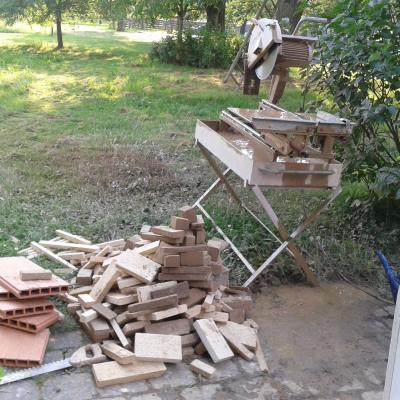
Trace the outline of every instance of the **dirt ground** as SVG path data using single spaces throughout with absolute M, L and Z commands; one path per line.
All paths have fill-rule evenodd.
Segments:
M 256 296 L 253 318 L 260 326 L 260 332 L 264 346 L 268 351 L 268 358 L 272 376 L 284 381 L 300 394 L 314 393 L 328 399 L 368 399 L 379 398 L 383 389 L 390 338 L 392 319 L 390 312 L 385 312 L 391 308 L 349 285 L 340 283 L 322 283 L 319 287 L 313 288 L 302 286 L 265 287 L 260 294 Z

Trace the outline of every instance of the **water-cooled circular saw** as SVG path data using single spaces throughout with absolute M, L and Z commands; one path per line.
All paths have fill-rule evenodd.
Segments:
M 288 77 L 288 72 L 290 67 L 297 67 L 304 68 L 308 66 L 312 60 L 313 44 L 316 40 L 316 38 L 298 35 L 299 27 L 305 21 L 321 23 L 326 23 L 327 19 L 314 17 L 303 17 L 291 35 L 282 34 L 280 26 L 277 20 L 264 18 L 253 21 L 254 26 L 249 40 L 245 70 L 244 87 L 244 94 L 257 94 L 259 89 L 260 82 L 271 78 L 269 101 L 276 104 L 282 96 Z

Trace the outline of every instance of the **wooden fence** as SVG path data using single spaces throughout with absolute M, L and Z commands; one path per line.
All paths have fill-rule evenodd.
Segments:
M 149 22 L 142 20 L 138 20 L 127 18 L 124 22 L 125 29 L 156 29 L 170 31 L 170 32 L 177 29 L 177 19 L 163 20 L 156 20 L 153 22 Z M 206 24 L 205 22 L 193 21 L 184 21 L 184 28 L 199 28 L 205 26 Z

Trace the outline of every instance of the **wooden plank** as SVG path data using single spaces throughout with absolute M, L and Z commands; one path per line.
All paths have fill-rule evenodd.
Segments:
M 117 283 L 119 289 L 123 289 L 129 287 L 133 287 L 142 283 L 141 281 L 133 277 L 126 277 L 128 278 L 123 278 L 118 280 Z
M 136 321 L 134 322 L 128 323 L 124 325 L 122 329 L 123 333 L 127 336 L 132 336 L 136 333 L 141 331 L 150 323 L 147 321 Z
M 43 241 L 39 241 L 39 245 L 50 249 L 65 250 L 71 250 L 80 251 L 88 253 L 97 252 L 100 250 L 100 247 L 96 245 L 79 244 L 75 243 L 66 243 L 53 241 L 49 241 L 41 240 Z
M 158 289 L 151 291 L 151 296 L 153 299 L 167 296 L 172 294 L 176 294 L 178 297 L 178 299 L 186 298 L 189 296 L 190 292 L 189 284 L 187 281 L 183 281 L 176 284 L 166 288 L 160 289 Z
M 181 266 L 176 268 L 174 267 L 162 267 L 161 270 L 162 273 L 171 274 L 208 274 L 212 272 L 212 268 L 209 266 Z
M 182 303 L 180 304 L 185 304 L 189 307 L 191 307 L 203 301 L 203 300 L 206 296 L 206 292 L 203 290 L 196 288 L 191 288 L 189 292 L 189 296 L 180 301 Z
M 254 329 L 245 325 L 243 325 L 233 322 L 229 321 L 223 324 L 217 324 L 218 327 L 221 333 L 224 335 L 224 333 L 230 334 L 238 338 L 239 342 L 244 345 L 251 350 L 255 350 L 257 346 L 257 331 Z
M 134 248 L 133 251 L 132 249 L 133 253 L 138 254 L 144 256 L 151 255 L 149 254 L 154 254 L 159 246 L 160 242 L 161 241 L 154 241 L 156 242 L 151 242 L 142 246 Z
M 66 231 L 57 229 L 55 232 L 59 237 L 67 240 L 70 242 L 79 244 L 83 244 L 90 245 L 91 243 L 92 242 L 80 236 L 73 234 L 70 233 Z
M 168 255 L 163 258 L 163 263 L 165 268 L 176 268 L 180 267 L 180 256 L 178 255 Z
M 110 321 L 111 327 L 112 327 L 119 340 L 124 348 L 128 347 L 130 344 L 122 330 L 118 324 L 115 319 L 111 320 Z
M 183 335 L 191 333 L 192 325 L 190 320 L 184 318 L 182 319 L 178 319 L 170 321 L 161 322 L 155 323 L 150 324 L 145 326 L 145 333 L 170 334 Z
M 176 216 L 171 216 L 170 219 L 170 226 L 174 229 L 188 231 L 190 227 L 190 222 L 188 219 Z
M 114 264 L 110 264 L 105 271 L 98 281 L 95 284 L 89 294 L 97 303 L 102 301 L 110 290 L 112 286 L 116 283 L 118 278 L 121 276 L 121 272 Z
M 98 318 L 98 314 L 95 310 L 91 309 L 84 311 L 81 315 L 80 313 L 79 321 L 83 323 L 88 323 L 92 321 L 97 318 Z
M 115 239 L 113 240 L 100 243 L 97 244 L 98 247 L 103 248 L 110 246 L 114 248 L 123 248 L 125 245 L 125 240 L 123 239 Z
M 168 335 L 144 333 L 135 333 L 135 355 L 138 360 L 149 361 L 154 361 L 174 363 L 182 361 L 182 350 L 181 337 L 177 335 Z
M 122 365 L 115 361 L 97 364 L 93 364 L 92 370 L 96 384 L 100 388 L 105 387 L 110 385 L 123 384 L 136 381 L 156 378 L 162 376 L 166 370 L 165 364 L 158 362 L 143 362 L 135 359 L 131 364 L 126 365 Z
M 192 361 L 190 365 L 190 369 L 194 372 L 206 378 L 211 378 L 215 372 L 216 370 L 214 367 L 200 360 L 197 359 Z
M 161 266 L 157 263 L 141 255 L 133 253 L 133 250 L 126 250 L 116 257 L 115 263 L 117 267 L 126 273 L 142 281 L 142 282 L 149 283 L 153 282 L 157 274 L 158 270 Z
M 92 281 L 93 271 L 92 269 L 85 269 L 81 268 L 76 276 L 76 283 L 80 285 L 91 285 Z
M 188 309 L 185 314 L 185 317 L 189 319 L 199 316 L 202 310 L 201 305 L 195 305 Z
M 161 236 L 173 239 L 183 239 L 185 235 L 185 230 L 179 230 L 171 228 L 167 226 L 152 226 L 151 231 Z
M 36 242 L 31 242 L 30 246 L 37 252 L 40 254 L 46 255 L 47 257 L 53 261 L 57 262 L 72 270 L 73 271 L 75 271 L 79 268 L 77 268 L 67 261 L 60 257 L 56 254 L 50 250 L 41 245 L 40 245 Z
M 252 360 L 254 356 L 254 353 L 253 353 L 244 346 L 241 342 L 241 338 L 234 335 L 231 331 L 227 330 L 227 331 L 220 330 L 220 331 L 233 350 L 239 355 L 243 358 L 248 361 Z
M 203 251 L 194 251 L 190 252 L 186 252 L 181 254 L 180 256 L 180 260 L 181 266 L 200 266 L 204 265 L 204 255 Z
M 71 260 L 82 261 L 86 260 L 86 253 L 82 252 L 72 252 L 66 251 L 64 252 L 60 252 L 56 255 L 65 260 Z
M 195 346 L 200 340 L 199 336 L 195 333 L 191 333 L 193 334 L 182 335 L 181 337 L 182 347 Z
M 166 308 L 174 307 L 178 305 L 178 298 L 176 294 L 175 294 L 155 299 L 142 302 L 129 305 L 128 308 L 129 312 L 133 313 L 135 312 L 148 310 L 150 312 L 155 309 Z
M 257 336 L 257 343 L 255 353 L 255 355 L 261 371 L 264 372 L 268 372 L 269 370 L 268 366 L 266 362 L 264 354 L 262 350 L 261 344 L 259 339 Z
M 91 286 L 83 286 L 85 287 L 80 287 L 70 290 L 69 295 L 76 296 L 80 294 L 89 294 L 93 287 Z M 64 294 L 62 295 L 66 295 L 68 294 Z
M 101 348 L 104 354 L 113 360 L 117 361 L 119 364 L 124 365 L 130 364 L 136 360 L 135 354 L 132 352 L 110 341 L 102 343 Z
M 218 363 L 228 359 L 232 358 L 234 355 L 223 336 L 219 331 L 217 325 L 211 320 L 204 319 L 200 319 L 195 321 L 193 325 L 202 342 L 210 355 L 214 363 Z
M 52 272 L 34 264 L 31 267 L 27 268 L 22 268 L 20 271 L 20 278 L 22 281 L 39 280 L 51 280 L 52 278 Z
M 207 280 L 211 278 L 211 271 L 210 273 L 202 274 L 181 274 L 159 273 L 158 276 L 158 280 L 163 281 L 175 280 L 178 281 L 200 281 L 202 282 Z
M 95 311 L 101 316 L 106 319 L 109 320 L 115 319 L 117 316 L 117 314 L 108 307 L 101 303 L 98 303 L 94 305 L 93 304 L 92 309 Z
M 104 335 L 106 339 L 107 338 L 111 331 L 108 322 L 101 318 L 97 318 L 92 321 L 88 324 L 94 335 Z
M 176 247 L 178 246 L 167 247 L 163 248 L 164 253 L 165 255 L 174 254 L 179 254 L 181 255 L 188 252 L 205 251 L 207 251 L 207 246 L 205 245 L 195 245 L 191 246 L 182 246 Z
M 214 300 L 215 295 L 215 291 L 214 293 L 208 293 L 206 296 L 202 305 L 202 308 L 207 311 L 212 304 Z
M 131 304 L 137 302 L 137 295 L 135 294 L 124 294 L 117 292 L 110 292 L 106 295 L 105 300 L 108 302 L 115 305 L 121 306 Z
M 78 299 L 81 305 L 85 308 L 90 308 L 96 304 L 96 300 L 89 294 L 85 294 L 78 294 Z
M 179 217 L 188 219 L 190 223 L 196 222 L 197 220 L 196 212 L 195 211 L 193 207 L 188 206 L 184 206 L 178 209 L 178 215 Z
M 175 281 L 170 281 L 168 282 L 163 282 L 151 285 L 143 286 L 137 288 L 138 301 L 141 302 L 148 301 L 146 300 L 151 300 L 151 292 L 160 289 L 165 289 L 173 286 L 177 284 L 177 282 Z
M 188 307 L 184 304 L 176 307 L 174 307 L 164 310 L 160 311 L 156 311 L 150 314 L 150 320 L 153 321 L 158 321 L 172 317 L 186 312 Z
M 190 286 L 194 288 L 199 288 L 206 289 L 209 291 L 215 291 L 218 289 L 219 283 L 215 280 L 211 278 L 210 279 L 199 281 L 190 281 Z
M 198 318 L 203 319 L 211 319 L 215 321 L 223 324 L 227 322 L 228 322 L 229 317 L 229 313 L 215 311 L 211 312 L 204 312 L 204 311 L 198 315 Z

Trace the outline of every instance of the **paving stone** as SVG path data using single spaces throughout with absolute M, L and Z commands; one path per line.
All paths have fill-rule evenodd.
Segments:
M 341 387 L 341 388 L 336 391 L 340 392 L 349 392 L 359 390 L 364 390 L 364 386 L 359 380 L 355 378 L 350 385 L 345 385 Z
M 196 375 L 191 372 L 188 366 L 183 363 L 168 365 L 166 373 L 160 377 L 149 381 L 150 386 L 155 389 L 172 388 L 183 386 L 189 386 L 193 385 L 197 383 L 197 379 Z
M 52 334 L 49 341 L 48 350 L 56 350 L 73 349 L 77 349 L 87 343 L 89 343 L 88 339 L 82 335 L 81 331 L 74 331 L 70 332 L 65 332 L 57 334 Z
M 50 362 L 58 361 L 64 359 L 63 352 L 59 351 L 61 350 L 57 350 L 55 351 L 47 351 L 44 358 L 43 364 L 52 363 Z
M 375 370 L 372 368 L 366 368 L 368 369 L 364 371 L 364 374 L 369 381 L 370 382 L 376 385 L 381 385 L 381 381 L 375 376 Z
M 261 371 L 259 366 L 257 362 L 253 362 L 253 361 L 250 362 L 240 358 L 237 359 L 239 365 L 242 369 L 242 370 L 248 374 L 252 375 L 263 374 L 263 372 Z
M 135 399 L 146 400 L 166 400 L 163 394 L 163 397 L 161 397 L 156 393 L 146 393 L 148 394 L 143 394 L 139 396 L 130 397 L 131 400 Z
M 387 318 L 389 316 L 388 312 L 384 309 L 382 308 L 377 309 L 374 313 L 374 316 L 377 318 Z
M 318 396 L 319 392 L 316 388 L 310 386 L 309 385 L 308 390 L 311 394 L 316 396 L 317 394 Z
M 127 400 L 123 397 L 108 397 L 106 398 L 100 398 L 103 400 Z
M 219 380 L 228 378 L 232 378 L 232 379 L 238 376 L 242 376 L 236 364 L 237 360 L 235 357 L 234 361 L 230 360 L 227 360 L 221 363 L 213 364 L 212 364 L 216 369 L 216 371 L 211 379 L 214 381 L 218 381 Z M 210 363 L 210 360 L 203 360 L 206 362 Z
M 384 310 L 392 317 L 394 316 L 395 310 L 395 305 L 388 305 L 384 307 Z
M 181 396 L 186 400 L 211 400 L 218 390 L 218 392 L 221 388 L 222 387 L 218 384 L 209 384 L 211 385 L 196 386 L 189 388 L 184 389 L 181 393 Z
M 90 371 L 86 373 L 77 373 L 56 375 L 46 380 L 42 388 L 42 400 L 69 400 L 73 399 L 86 400 L 90 399 L 96 395 L 96 389 Z
M 17 382 L 0 387 L 0 400 L 14 400 L 19 399 L 24 400 L 28 399 L 31 400 L 38 400 L 40 396 L 39 389 L 38 385 L 33 381 L 25 381 L 21 382 Z
M 371 391 L 370 392 L 366 392 L 362 394 L 362 399 L 365 400 L 382 400 L 383 396 L 383 392 L 379 392 Z
M 149 387 L 145 381 L 136 381 L 138 382 L 133 382 L 125 384 L 119 385 L 113 385 L 108 387 L 102 388 L 97 388 L 98 392 L 101 397 L 115 396 L 119 396 L 129 394 L 134 394 L 148 391 Z
M 283 380 L 282 383 L 282 385 L 286 386 L 291 392 L 297 395 L 301 395 L 304 391 L 304 389 L 296 383 L 292 381 L 288 380 Z

